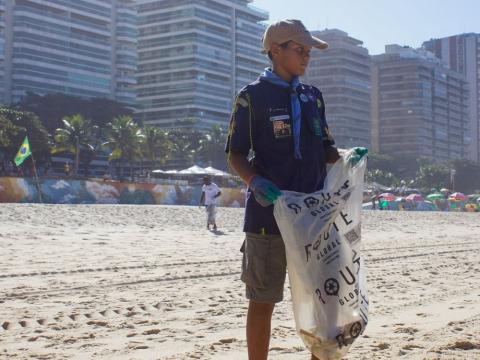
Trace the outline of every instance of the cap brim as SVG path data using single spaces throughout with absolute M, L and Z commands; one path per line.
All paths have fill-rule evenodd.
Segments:
M 315 48 L 323 50 L 328 48 L 329 47 L 328 43 L 316 37 L 314 37 L 309 33 L 304 33 L 306 34 L 298 35 L 296 36 L 290 39 L 290 40 L 306 46 L 311 46 Z

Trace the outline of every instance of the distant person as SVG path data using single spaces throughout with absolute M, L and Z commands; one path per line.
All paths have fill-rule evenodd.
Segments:
M 217 232 L 216 215 L 216 211 L 217 199 L 221 194 L 220 188 L 216 184 L 211 181 L 210 177 L 206 176 L 203 179 L 204 184 L 202 187 L 202 193 L 200 201 L 200 206 L 205 206 L 207 215 L 207 230 L 210 230 L 210 225 L 213 225 L 213 230 Z
M 11 161 L 7 161 L 6 167 L 6 171 L 8 176 L 15 175 L 15 167 L 14 167 L 12 162 Z
M 65 162 L 64 167 L 64 171 L 66 176 L 69 177 L 71 173 L 71 168 L 69 163 L 67 162 Z
M 371 198 L 372 206 L 372 210 L 376 210 L 376 204 L 377 196 L 374 194 Z

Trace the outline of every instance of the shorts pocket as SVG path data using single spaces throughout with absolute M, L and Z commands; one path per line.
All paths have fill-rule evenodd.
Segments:
M 253 234 L 248 234 L 245 240 L 243 248 L 242 271 L 241 280 L 247 285 L 253 288 L 267 288 L 267 278 L 268 280 L 267 269 L 268 254 L 269 244 L 269 240 L 261 236 Z

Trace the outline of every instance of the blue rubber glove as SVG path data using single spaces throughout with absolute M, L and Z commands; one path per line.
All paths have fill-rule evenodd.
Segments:
M 362 158 L 368 154 L 368 149 L 363 147 L 357 147 L 353 148 L 354 151 L 348 156 L 347 160 L 350 166 L 355 166 Z
M 259 204 L 265 207 L 272 205 L 278 198 L 281 194 L 280 189 L 272 182 L 258 175 L 253 178 L 253 179 L 250 183 L 249 188 L 252 190 L 256 200 Z

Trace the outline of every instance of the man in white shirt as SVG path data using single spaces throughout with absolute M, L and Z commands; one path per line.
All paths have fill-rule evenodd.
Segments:
M 204 184 L 202 187 L 202 193 L 200 201 L 200 205 L 206 206 L 207 220 L 207 229 L 210 230 L 210 225 L 213 225 L 213 230 L 215 231 L 217 230 L 216 219 L 216 205 L 217 199 L 221 194 L 220 188 L 216 184 L 211 181 L 210 177 L 206 176 L 203 178 Z

